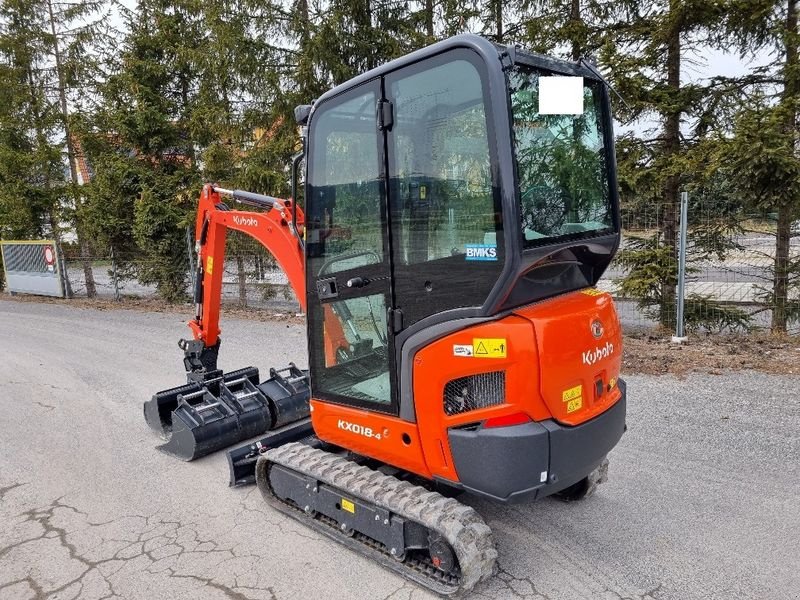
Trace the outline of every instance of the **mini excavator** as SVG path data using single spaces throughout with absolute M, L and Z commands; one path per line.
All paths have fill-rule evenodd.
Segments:
M 292 200 L 206 185 L 201 192 L 196 225 L 197 269 L 192 340 L 181 340 L 188 383 L 156 394 L 143 406 L 147 423 L 167 440 L 161 450 L 187 460 L 263 435 L 228 454 L 232 485 L 256 482 L 268 504 L 440 595 L 459 595 L 493 574 L 497 556 L 490 530 L 475 510 L 453 497 L 465 491 L 500 503 L 530 501 L 554 495 L 570 501 L 588 497 L 607 474 L 607 455 L 626 429 L 626 388 L 619 376 L 622 345 L 620 325 L 611 296 L 594 288 L 619 246 L 620 226 L 609 88 L 592 65 L 556 60 L 463 34 L 406 55 L 337 86 L 309 105 L 295 109 L 305 148 L 292 161 Z M 308 371 L 291 364 L 262 380 L 254 366 L 225 373 L 216 367 L 220 343 L 219 313 L 227 230 L 236 230 L 256 238 L 276 257 L 307 316 Z M 258 207 L 257 212 L 234 209 L 222 200 Z M 303 209 L 293 200 L 303 174 Z

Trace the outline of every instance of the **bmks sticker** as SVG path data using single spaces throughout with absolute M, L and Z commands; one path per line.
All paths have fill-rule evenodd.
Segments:
M 468 261 L 497 261 L 497 248 L 495 244 L 466 244 L 465 249 L 466 255 L 465 259 Z

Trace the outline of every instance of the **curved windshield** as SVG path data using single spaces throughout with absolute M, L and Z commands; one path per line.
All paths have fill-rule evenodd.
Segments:
M 515 150 L 521 207 L 521 225 L 525 247 L 549 243 L 558 238 L 582 237 L 612 232 L 613 226 L 606 157 L 600 82 L 578 77 L 555 76 L 519 64 L 509 75 Z

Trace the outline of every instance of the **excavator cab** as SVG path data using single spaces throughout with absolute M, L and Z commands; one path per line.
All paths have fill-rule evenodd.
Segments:
M 608 91 L 594 69 L 492 44 L 476 36 L 459 36 L 386 64 L 326 93 L 307 111 L 307 163 L 305 201 L 306 295 L 314 430 L 320 438 L 409 471 L 504 501 L 547 495 L 577 484 L 599 466 L 624 429 L 624 390 L 619 378 L 621 343 L 619 324 L 611 299 L 593 288 L 614 255 L 620 240 L 613 132 Z M 585 447 L 574 446 L 554 473 L 554 441 L 590 421 Z M 339 317 L 344 338 L 337 353 L 331 350 L 331 315 Z M 538 459 L 518 461 L 519 451 Z M 514 432 L 514 443 L 502 442 Z

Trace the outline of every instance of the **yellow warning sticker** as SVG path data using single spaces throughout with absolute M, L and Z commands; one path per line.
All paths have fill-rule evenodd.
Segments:
M 506 358 L 507 354 L 507 342 L 505 338 L 473 338 L 473 356 L 477 357 L 500 358 Z
M 355 513 L 355 507 L 354 503 L 344 498 L 342 498 L 341 502 L 341 506 L 342 510 L 344 510 L 353 514 Z
M 577 398 L 582 398 L 582 385 L 578 385 L 566 390 L 562 394 L 562 401 L 567 402 L 571 401 Z
M 571 413 L 581 408 L 582 406 L 582 399 L 583 398 L 579 397 L 568 402 L 567 407 L 567 413 Z
M 425 200 L 426 198 L 426 194 L 427 190 L 425 185 L 421 185 L 419 189 L 419 195 L 421 200 Z
M 207 258 L 206 269 L 206 273 L 210 276 L 213 272 L 213 258 L 214 257 L 210 256 Z
M 581 294 L 582 293 L 589 296 L 598 296 L 603 294 L 604 292 L 596 288 L 588 288 L 583 290 L 582 290 Z

